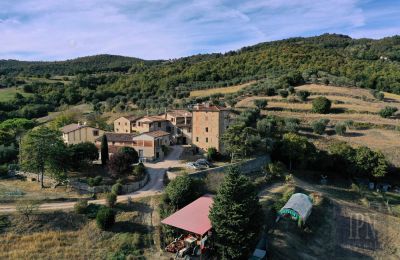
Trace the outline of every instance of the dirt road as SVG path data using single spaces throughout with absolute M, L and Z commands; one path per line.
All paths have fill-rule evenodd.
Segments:
M 165 171 L 170 167 L 181 166 L 179 158 L 183 150 L 182 146 L 171 146 L 171 150 L 167 157 L 163 161 L 154 163 L 144 163 L 148 171 L 150 179 L 148 183 L 141 189 L 137 191 L 130 194 L 122 195 L 118 196 L 117 199 L 118 202 L 126 201 L 129 197 L 133 199 L 138 198 L 160 194 L 164 190 L 163 178 Z M 58 203 L 45 203 L 40 205 L 40 210 L 60 210 L 69 209 L 73 208 L 75 202 L 62 202 Z M 4 213 L 17 211 L 15 205 L 0 205 L 0 212 L 4 212 Z M 105 204 L 105 199 L 99 200 L 92 200 L 88 203 L 99 204 Z

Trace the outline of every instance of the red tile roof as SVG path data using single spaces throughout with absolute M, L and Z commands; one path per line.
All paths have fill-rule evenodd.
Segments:
M 141 134 L 133 133 L 105 133 L 108 142 L 127 142 L 131 141 L 133 142 L 132 138 Z M 102 137 L 99 137 L 95 140 L 97 141 L 101 141 Z
M 64 133 L 68 133 L 79 129 L 80 128 L 85 127 L 85 125 L 76 124 L 74 123 L 75 124 L 70 124 L 65 126 L 61 128 L 61 131 Z
M 164 136 L 169 135 L 169 133 L 164 131 L 158 130 L 157 131 L 153 131 L 144 133 L 142 133 L 148 135 L 155 138 Z
M 198 104 L 200 105 L 195 105 L 193 108 L 193 112 L 200 111 L 208 111 L 217 112 L 222 111 L 229 110 L 228 108 L 220 106 L 210 105 L 202 104 Z
M 212 228 L 211 223 L 209 216 L 210 207 L 212 206 L 213 202 L 213 197 L 210 195 L 204 195 L 173 214 L 160 222 L 167 225 L 168 225 L 200 235 L 203 235 L 207 232 Z

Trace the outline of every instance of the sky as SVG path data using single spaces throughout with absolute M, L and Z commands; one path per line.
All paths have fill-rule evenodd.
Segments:
M 379 38 L 400 34 L 400 0 L 231 0 L 57 0 L 0 0 L 0 59 L 39 60 L 62 60 L 97 54 L 112 54 L 129 56 L 147 59 L 170 59 L 202 53 L 224 52 L 263 42 L 300 36 L 312 36 L 327 33 L 336 33 L 345 34 L 355 38 Z

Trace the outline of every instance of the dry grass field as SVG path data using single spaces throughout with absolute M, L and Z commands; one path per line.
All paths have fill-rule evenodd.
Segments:
M 130 206 L 125 204 L 117 206 L 117 211 L 116 222 L 112 229 L 107 231 L 101 231 L 96 225 L 95 220 L 87 219 L 84 215 L 80 215 L 70 212 L 58 212 L 34 215 L 29 221 L 24 216 L 12 215 L 8 216 L 9 222 L 4 233 L 0 224 L 0 259 L 126 259 L 124 258 L 115 258 L 114 252 L 122 252 L 130 250 L 138 250 L 128 259 L 143 259 L 143 254 L 150 255 L 154 254 L 153 250 L 154 216 L 158 214 L 154 209 L 158 202 L 158 197 L 154 197 L 133 202 Z M 145 250 L 140 252 L 139 248 Z
M 209 96 L 215 94 L 220 94 L 218 93 L 225 94 L 234 93 L 254 83 L 256 81 L 252 81 L 247 83 L 233 86 L 227 87 L 215 88 L 200 90 L 195 90 L 190 92 L 190 97 L 200 97 Z

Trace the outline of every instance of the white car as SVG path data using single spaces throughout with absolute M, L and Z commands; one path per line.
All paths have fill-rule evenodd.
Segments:
M 189 168 L 194 169 L 198 170 L 196 169 L 201 169 L 199 168 L 201 167 L 194 162 L 188 162 L 190 163 L 186 163 L 186 167 Z
M 210 163 L 205 159 L 199 159 L 194 163 L 196 164 L 203 167 L 208 168 L 210 167 Z

